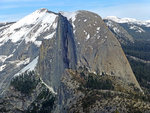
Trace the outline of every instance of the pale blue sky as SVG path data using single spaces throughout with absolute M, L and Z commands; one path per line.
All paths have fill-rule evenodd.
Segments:
M 97 13 L 101 16 L 104 17 L 109 16 L 126 17 L 135 18 L 139 20 L 150 20 L 150 0 L 81 0 L 56 0 L 0 0 L 0 22 L 13 21 L 19 20 L 21 18 L 29 14 L 38 9 L 42 8 L 46 8 L 51 11 L 57 12 L 62 11 L 68 11 L 70 12 L 78 10 L 87 10 L 92 11 Z

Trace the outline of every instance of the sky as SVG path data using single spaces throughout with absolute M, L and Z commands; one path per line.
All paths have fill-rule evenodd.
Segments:
M 121 18 L 126 17 L 130 18 L 134 18 L 138 20 L 150 20 L 150 0 L 0 0 L 0 22 L 5 22 L 16 21 L 33 12 L 38 9 L 43 8 L 47 8 L 48 10 L 56 12 L 63 11 L 71 12 L 79 10 L 86 10 L 91 11 L 97 13 L 103 18 L 107 16 L 116 16 Z

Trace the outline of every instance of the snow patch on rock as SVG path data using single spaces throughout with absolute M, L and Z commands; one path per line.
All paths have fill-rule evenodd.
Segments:
M 7 58 L 8 57 L 4 55 L 0 55 L 0 62 L 4 62 Z
M 52 36 L 54 36 L 56 32 L 54 32 L 49 35 L 43 38 L 46 39 L 50 39 L 54 37 Z
M 76 19 L 76 15 L 80 12 L 76 11 L 77 12 L 60 12 L 63 16 L 67 18 L 69 22 L 71 19 L 72 23 L 73 28 L 75 28 L 74 22 Z
M 90 34 L 88 34 L 86 38 L 87 41 L 90 37 Z
M 30 62 L 30 58 L 27 58 L 27 59 L 20 61 L 18 61 L 17 65 L 16 63 L 17 67 L 21 65 L 25 65 L 29 63 Z
M 3 71 L 5 69 L 6 65 L 5 63 L 4 65 L 0 66 L 0 71 Z
M 135 30 L 135 31 L 140 33 L 145 32 L 142 28 L 138 27 L 139 26 L 132 25 L 132 27 L 131 25 L 129 29 Z
M 115 33 L 119 33 L 121 31 L 116 27 L 114 27 L 113 30 Z
M 22 69 L 16 74 L 13 76 L 17 76 L 20 75 L 20 74 L 25 72 L 26 71 L 30 71 L 34 70 L 36 66 L 38 61 L 38 57 L 37 57 L 33 60 L 31 61 L 33 62 L 31 62 L 26 66 Z

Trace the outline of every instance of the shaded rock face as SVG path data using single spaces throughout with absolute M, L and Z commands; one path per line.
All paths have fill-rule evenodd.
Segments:
M 58 88 L 59 87 L 62 74 L 63 73 L 65 69 L 70 69 L 68 68 L 75 69 L 76 69 L 77 62 L 75 42 L 74 39 L 74 35 L 72 31 L 72 27 L 71 25 L 66 18 L 61 15 L 59 15 L 58 20 L 58 24 L 56 32 L 56 34 L 53 38 L 53 39 L 42 42 L 44 43 L 41 45 L 40 52 L 39 64 L 38 66 L 40 75 L 42 75 L 43 80 L 49 85 L 53 87 L 56 92 Z

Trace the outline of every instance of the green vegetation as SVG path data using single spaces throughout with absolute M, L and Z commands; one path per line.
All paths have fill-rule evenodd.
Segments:
M 139 91 L 134 91 L 134 84 L 124 84 L 124 80 L 123 82 L 122 79 L 115 76 L 111 76 L 104 73 L 101 75 L 93 73 L 91 73 L 85 68 L 86 67 L 82 68 L 80 66 L 79 71 L 68 70 L 71 75 L 72 75 L 72 80 L 77 82 L 81 85 L 80 86 L 77 90 L 81 91 L 84 95 L 85 96 L 80 98 L 80 99 L 72 108 L 80 106 L 82 107 L 84 112 L 89 113 L 92 108 L 95 109 L 100 108 L 105 108 L 106 111 L 112 110 L 113 109 L 112 113 L 118 113 L 126 110 L 128 112 L 132 111 L 132 113 L 140 113 L 149 109 L 149 104 L 145 108 L 145 103 L 149 103 L 150 97 L 149 95 L 146 95 L 142 93 L 139 93 Z M 115 110 L 114 108 L 115 106 Z M 122 108 L 123 106 L 123 110 Z
M 150 61 L 150 41 L 140 40 L 137 41 L 136 40 L 134 44 L 130 44 L 130 43 L 127 45 L 122 45 L 124 51 L 126 55 L 128 55 L 136 57 L 141 59 Z M 141 86 L 149 90 L 150 93 L 150 64 L 146 63 L 143 63 L 135 60 L 128 57 L 127 57 L 129 61 L 133 71 L 137 79 Z
M 10 84 L 12 86 L 17 90 L 24 94 L 28 94 L 27 95 L 31 93 L 33 89 L 35 89 L 37 85 L 40 80 L 36 77 L 38 75 L 33 71 L 26 72 L 28 71 L 24 72 L 26 73 L 20 74 L 20 75 L 13 78 Z
M 78 90 L 82 91 L 83 93 L 84 91 L 85 96 L 82 100 L 82 105 L 84 112 L 88 113 L 89 112 L 88 109 L 91 105 L 95 104 L 96 101 L 100 99 L 99 90 L 114 90 L 114 88 L 113 84 L 111 80 L 108 76 L 109 75 L 100 75 L 88 72 L 88 69 L 84 67 L 82 69 L 80 66 L 80 72 L 79 70 L 80 76 L 80 80 L 79 78 L 76 73 L 76 78 L 78 77 L 78 79 L 75 79 L 76 80 L 81 83 L 81 84 Z M 108 92 L 103 94 L 102 98 L 108 98 L 112 95 Z M 80 81 L 81 78 L 82 82 Z
M 48 89 L 43 89 L 36 99 L 31 105 L 28 109 L 27 112 L 28 113 L 51 113 L 51 112 L 55 106 L 54 107 L 55 103 L 54 105 L 55 100 L 55 96 L 53 95 L 52 94 Z
M 50 90 L 43 85 L 45 84 L 41 84 L 42 86 L 40 90 L 39 88 L 40 92 L 40 93 L 28 108 L 26 112 L 25 110 L 25 113 L 51 113 L 52 109 L 53 109 L 55 100 L 55 96 L 49 91 Z M 40 83 L 40 80 L 37 74 L 35 73 L 37 72 L 31 71 L 26 71 L 25 73 L 21 74 L 20 75 L 13 78 L 11 82 L 11 86 L 12 86 L 17 90 L 21 92 L 23 94 L 27 95 L 31 94 L 33 90 L 37 87 L 38 83 Z
M 129 61 L 135 75 L 137 79 L 141 86 L 142 86 L 149 89 L 150 91 L 150 83 L 147 81 L 150 81 L 150 64 L 147 64 L 135 61 L 135 60 L 128 58 Z
M 93 92 L 87 91 L 86 95 L 82 100 L 82 106 L 84 111 L 88 113 L 87 108 L 92 105 L 96 102 L 97 99 L 98 101 L 99 97 L 97 96 L 97 92 Z
M 97 89 L 112 90 L 114 89 L 112 82 L 110 79 L 106 79 L 103 77 L 99 75 L 95 75 L 91 73 L 90 72 L 85 86 L 88 88 Z
M 118 113 L 120 112 L 116 109 L 113 113 Z
M 135 43 L 134 44 L 130 43 L 126 45 L 122 45 L 123 51 L 124 49 L 125 54 L 137 57 L 138 58 L 145 60 L 150 60 L 150 41 L 135 41 Z
M 79 74 L 79 76 L 77 76 L 78 74 L 76 73 L 75 72 L 74 79 L 75 77 L 78 78 L 74 80 L 76 80 L 81 83 L 82 83 L 82 86 L 86 87 L 84 88 L 95 89 L 100 89 L 109 90 L 113 90 L 114 88 L 113 84 L 111 80 L 111 77 L 109 77 L 102 72 L 102 75 L 92 73 L 91 74 L 85 66 L 83 67 L 79 67 L 78 71 L 79 70 L 79 72 L 78 72 Z M 74 74 L 72 73 L 71 73 L 72 75 Z M 81 81 L 78 80 L 82 79 L 81 80 Z

